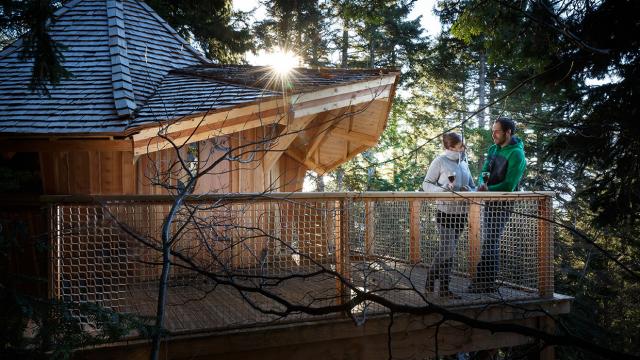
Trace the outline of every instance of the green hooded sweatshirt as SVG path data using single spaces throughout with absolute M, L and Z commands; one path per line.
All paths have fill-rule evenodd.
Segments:
M 522 140 L 515 136 L 513 136 L 509 144 L 503 147 L 496 144 L 492 145 L 488 150 L 487 157 L 482 168 L 482 172 L 490 172 L 490 177 L 487 185 L 489 191 L 503 191 L 510 192 L 516 190 L 526 168 L 526 161 L 524 153 L 524 148 Z M 478 181 L 479 184 L 484 183 L 481 175 Z

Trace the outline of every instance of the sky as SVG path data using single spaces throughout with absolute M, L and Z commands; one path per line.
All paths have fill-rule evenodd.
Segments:
M 421 23 L 426 33 L 423 35 L 434 36 L 440 32 L 440 25 L 438 17 L 433 14 L 433 10 L 436 0 L 419 0 L 414 4 L 414 8 L 410 16 L 410 20 L 415 19 L 422 14 Z M 256 9 L 255 14 L 256 20 L 259 20 L 265 17 L 265 10 L 258 0 L 233 0 L 233 6 L 235 10 L 248 11 Z M 256 55 L 258 56 L 249 53 L 247 56 L 247 61 L 253 65 L 269 65 L 274 61 L 271 57 L 267 56 L 263 53 Z

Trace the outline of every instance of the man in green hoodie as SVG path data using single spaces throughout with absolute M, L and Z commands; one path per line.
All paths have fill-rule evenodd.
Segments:
M 480 174 L 478 191 L 494 191 L 511 192 L 517 189 L 526 167 L 526 162 L 522 140 L 515 136 L 515 123 L 511 118 L 499 117 L 492 126 L 492 136 L 494 143 L 489 149 L 481 171 L 489 173 L 488 181 Z M 498 287 L 495 282 L 500 265 L 500 251 L 499 244 L 500 238 L 511 213 L 511 205 L 506 201 L 490 201 L 485 203 L 484 209 L 483 240 L 481 252 L 481 259 L 476 271 L 476 275 L 469 290 L 474 293 L 489 293 L 497 291 Z

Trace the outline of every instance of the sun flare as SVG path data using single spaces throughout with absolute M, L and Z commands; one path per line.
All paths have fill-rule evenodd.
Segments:
M 300 57 L 294 53 L 288 50 L 277 48 L 270 52 L 264 54 L 264 62 L 273 69 L 273 71 L 281 75 L 285 75 L 291 72 L 295 67 L 299 66 L 300 62 Z

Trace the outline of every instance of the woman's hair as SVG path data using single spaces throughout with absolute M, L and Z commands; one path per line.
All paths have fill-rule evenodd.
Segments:
M 458 134 L 454 132 L 449 132 L 442 135 L 442 142 L 445 149 L 449 149 L 455 146 L 463 141 L 461 136 Z

